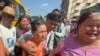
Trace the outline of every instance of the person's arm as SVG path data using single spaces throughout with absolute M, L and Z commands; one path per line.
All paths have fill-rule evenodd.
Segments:
M 18 41 L 20 46 L 21 46 L 24 51 L 31 55 L 35 55 L 36 53 L 34 49 L 35 49 L 34 46 L 30 46 L 26 44 L 26 41 L 30 39 L 32 36 L 31 32 L 32 31 L 28 32 L 21 36 Z
M 22 34 L 22 33 L 18 26 L 16 26 L 16 39 L 15 46 L 19 46 L 18 38 L 19 40 L 19 38 Z
M 20 36 L 20 37 L 18 40 L 19 44 L 23 49 L 25 44 L 26 46 L 26 41 L 30 39 L 32 36 L 31 31 L 28 32 Z
M 1 26 L 0 29 L 0 56 L 9 56 L 9 54 L 10 54 L 8 50 L 4 45 L 3 36 Z
M 5 48 L 2 40 L 0 37 L 0 56 L 6 56 L 5 52 Z
M 16 38 L 15 46 L 16 44 L 16 46 L 20 46 L 18 40 L 18 38 Z
M 21 38 L 19 42 L 19 44 L 25 51 L 27 48 L 27 46 L 26 41 L 22 35 Z
M 59 28 L 61 28 L 61 32 L 53 32 L 59 37 L 64 37 L 65 33 L 65 28 L 63 23 L 61 23 L 61 27 Z
M 5 52 L 6 56 L 10 56 L 10 53 L 7 48 L 4 47 Z
M 50 51 L 48 56 L 61 56 L 61 52 L 63 52 L 63 45 L 64 47 L 63 39 L 61 40 L 60 41 L 55 49 L 51 50 Z

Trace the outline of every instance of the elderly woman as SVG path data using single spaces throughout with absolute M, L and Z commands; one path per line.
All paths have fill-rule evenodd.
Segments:
M 44 41 L 47 35 L 47 29 L 44 21 L 40 19 L 41 20 L 36 20 L 32 21 L 31 25 L 31 29 L 32 35 L 33 35 L 31 39 L 30 39 L 25 43 L 29 46 L 34 48 L 31 49 L 34 50 L 34 54 L 35 52 L 34 56 L 43 56 L 45 55 L 44 51 L 45 53 L 44 46 Z M 26 51 L 25 53 L 24 51 L 23 56 L 29 56 L 29 55 L 33 56 L 34 55 L 28 54 Z

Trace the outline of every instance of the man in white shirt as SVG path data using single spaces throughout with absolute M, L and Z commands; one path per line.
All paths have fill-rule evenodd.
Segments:
M 4 46 L 9 52 L 10 56 L 14 55 L 14 49 L 16 38 L 16 31 L 15 27 L 11 25 L 11 23 L 14 19 L 15 17 L 14 10 L 11 8 L 7 6 L 5 6 L 2 12 L 2 21 L 0 25 L 0 38 L 2 38 L 4 45 Z

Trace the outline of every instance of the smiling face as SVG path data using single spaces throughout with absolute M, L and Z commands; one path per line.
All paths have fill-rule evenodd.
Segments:
M 9 27 L 11 24 L 14 18 L 14 17 L 8 14 L 4 13 L 2 15 L 2 21 L 5 26 Z
M 46 22 L 47 31 L 50 32 L 50 31 L 55 29 L 58 25 L 59 22 L 47 19 Z
M 86 19 L 82 24 L 80 24 L 78 28 L 79 32 L 79 36 L 80 40 L 87 42 L 92 42 L 96 40 L 100 37 L 100 16 L 99 15 L 97 16 L 91 16 Z
M 20 23 L 20 26 L 23 28 L 28 28 L 26 27 L 30 24 L 28 19 L 27 18 L 23 18 Z

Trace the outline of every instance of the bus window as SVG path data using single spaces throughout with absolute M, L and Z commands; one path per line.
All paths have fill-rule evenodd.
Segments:
M 19 7 L 17 3 L 14 4 L 15 15 L 18 20 L 19 17 Z
M 24 7 L 19 5 L 19 9 L 20 15 L 21 15 L 25 14 L 25 10 Z

